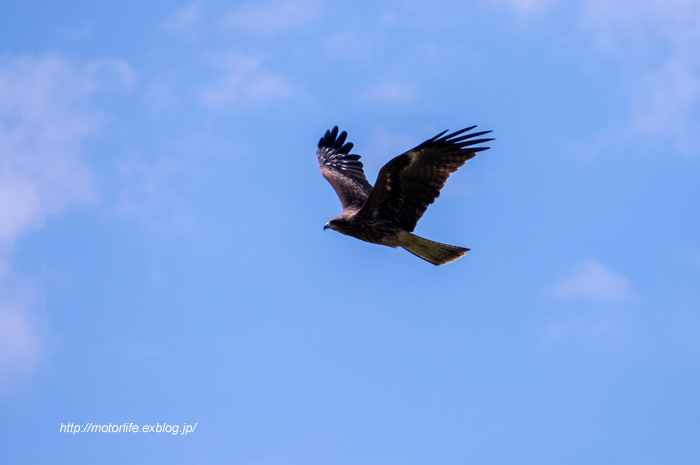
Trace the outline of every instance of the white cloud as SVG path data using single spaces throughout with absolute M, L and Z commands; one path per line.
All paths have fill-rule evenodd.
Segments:
M 588 0 L 583 5 L 583 25 L 585 30 L 593 35 L 601 50 L 613 57 L 622 68 L 629 85 L 630 115 L 630 131 L 634 134 L 668 138 L 682 154 L 696 154 L 700 147 L 700 56 L 697 52 L 700 48 L 700 2 L 693 0 L 650 0 L 643 2 L 620 0 L 599 2 Z
M 219 77 L 217 81 L 208 85 L 200 92 L 199 99 L 204 106 L 211 107 L 222 107 L 267 101 L 277 98 L 285 98 L 292 95 L 291 86 L 286 80 L 279 76 L 270 73 L 262 69 L 260 58 L 243 55 L 233 52 L 222 54 L 212 54 L 210 60 L 219 71 Z
M 499 5 L 506 4 L 515 9 L 518 13 L 526 15 L 543 12 L 558 0 L 491 0 L 493 4 Z
M 294 30 L 303 30 L 320 17 L 321 13 L 321 2 L 317 0 L 274 0 L 265 2 L 253 2 L 245 3 L 235 11 L 229 14 L 222 19 L 221 23 L 224 28 L 240 31 L 259 36 L 271 37 Z
M 183 174 L 192 175 L 192 164 L 171 155 L 152 161 L 147 161 L 140 157 L 121 160 L 117 167 L 120 189 L 115 203 L 109 212 L 110 217 L 125 218 L 137 221 L 147 229 L 155 231 L 182 232 L 191 232 L 197 229 L 197 223 L 175 189 L 171 187 Z
M 408 149 L 415 146 L 422 141 L 419 135 L 407 133 L 397 133 L 386 128 L 377 127 L 367 142 L 363 144 L 364 148 L 354 148 L 362 155 L 362 159 L 368 179 L 374 180 L 378 172 L 385 163 L 390 159 L 402 153 Z
M 174 85 L 169 82 L 164 80 L 156 79 L 151 82 L 146 89 L 144 96 L 144 100 L 151 110 L 157 113 L 176 108 L 180 102 Z
M 136 74 L 134 70 L 125 60 L 108 58 L 87 62 L 80 71 L 83 75 L 91 84 L 91 91 L 102 90 L 109 90 L 123 92 L 127 92 L 131 90 L 136 80 Z
M 550 289 L 551 294 L 557 297 L 565 299 L 580 299 L 598 302 L 622 302 L 630 299 L 632 295 L 631 290 L 631 284 L 628 279 L 609 270 L 598 261 L 589 259 L 585 261 L 573 271 L 570 275 L 553 285 Z
M 22 57 L 0 65 L 0 252 L 5 260 L 16 240 L 30 231 L 41 227 L 48 216 L 60 212 L 73 205 L 89 202 L 94 195 L 91 172 L 80 156 L 82 140 L 96 129 L 95 122 L 85 110 L 85 100 L 94 88 L 94 82 L 58 57 L 39 59 Z
M 14 307 L 7 303 L 0 303 L 0 386 L 4 386 L 10 379 L 23 378 L 32 373 L 38 362 L 41 351 L 42 340 L 38 330 L 38 326 L 35 321 L 36 315 L 21 308 Z
M 342 31 L 333 33 L 323 39 L 322 47 L 327 58 L 332 60 L 336 60 L 342 62 L 352 61 L 359 62 L 366 62 L 372 60 L 378 53 L 382 46 L 382 41 L 377 37 L 367 32 L 361 32 Z
M 548 294 L 569 303 L 578 301 L 595 304 L 617 304 L 629 301 L 633 296 L 631 282 L 626 278 L 611 271 L 597 260 L 589 259 L 582 262 L 561 279 L 547 289 Z M 563 341 L 575 341 L 587 343 L 618 341 L 623 337 L 627 326 L 619 313 L 613 315 L 607 311 L 603 313 L 598 313 L 603 309 L 588 308 L 585 314 L 577 316 L 573 315 L 552 318 L 545 326 L 542 332 L 543 341 L 550 343 L 555 343 Z
M 415 93 L 415 86 L 411 84 L 403 82 L 389 82 L 374 85 L 362 93 L 363 100 L 373 104 L 387 105 L 405 105 L 409 103 L 414 99 Z
M 39 319 L 31 308 L 31 298 L 19 298 L 16 289 L 6 283 L 16 280 L 10 266 L 10 259 L 18 240 L 33 231 L 43 227 L 48 217 L 59 214 L 69 209 L 92 202 L 96 196 L 91 167 L 83 160 L 82 145 L 84 140 L 96 132 L 100 120 L 99 115 L 89 109 L 88 99 L 97 89 L 114 87 L 125 89 L 133 83 L 134 73 L 126 63 L 118 60 L 100 60 L 76 67 L 60 57 L 52 56 L 41 58 L 22 56 L 0 62 L 0 289 L 4 290 L 0 306 L 0 378 L 15 373 L 26 374 L 32 371 L 42 350 L 42 334 L 38 326 Z
M 198 0 L 189 5 L 178 10 L 164 21 L 161 25 L 163 29 L 193 40 L 198 39 L 198 29 L 202 22 L 203 18 L 203 10 L 205 5 L 204 1 Z
M 3 297 L 0 301 L 0 393 L 4 393 L 16 383 L 29 377 L 53 345 L 52 337 L 48 334 L 46 322 L 33 308 L 37 299 L 38 292 L 24 280 L 12 277 L 3 279 L 0 283 L 0 293 Z
M 603 48 L 625 52 L 641 53 L 644 57 L 649 51 L 647 47 L 649 40 L 668 40 L 675 46 L 682 46 L 686 42 L 700 39 L 700 33 L 697 28 L 700 17 L 700 4 L 695 0 L 646 0 L 642 2 L 631 0 L 612 0 L 605 2 L 586 0 L 582 2 L 582 23 L 587 30 L 593 33 L 596 39 Z
M 649 138 L 663 140 L 684 155 L 697 155 L 700 150 L 700 53 L 700 3 L 696 0 L 607 0 L 580 0 L 579 33 L 593 39 L 594 51 L 607 57 L 620 72 L 629 103 L 629 116 L 622 128 L 614 127 L 615 139 L 625 136 L 631 139 Z M 556 0 L 492 0 L 498 4 L 507 4 L 519 13 L 545 12 L 556 4 Z
M 559 319 L 548 322 L 545 327 L 543 333 L 543 337 L 546 342 L 558 342 L 564 340 L 577 340 L 582 342 L 605 341 L 609 341 L 620 337 L 622 328 L 619 323 L 609 318 L 592 321 L 588 321 L 580 319 Z
M 677 149 L 688 155 L 695 153 L 700 149 L 700 118 L 697 114 L 700 110 L 700 72 L 695 71 L 691 60 L 676 56 L 667 61 L 660 69 L 649 72 L 632 86 L 630 95 L 631 115 L 631 130 L 637 134 L 663 135 L 672 139 Z

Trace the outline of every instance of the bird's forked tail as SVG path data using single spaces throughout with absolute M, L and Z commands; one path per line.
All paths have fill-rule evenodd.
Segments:
M 471 249 L 449 245 L 429 240 L 423 238 L 407 232 L 402 235 L 402 240 L 400 246 L 415 255 L 435 265 L 440 265 L 448 263 L 458 259 Z

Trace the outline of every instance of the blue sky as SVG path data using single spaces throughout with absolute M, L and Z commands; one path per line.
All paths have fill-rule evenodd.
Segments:
M 700 4 L 693 0 L 522 0 L 403 2 L 280 0 L 253 2 L 26 1 L 0 4 L 0 458 L 5 463 L 72 463 L 87 459 L 108 463 L 267 464 L 694 464 L 700 457 Z M 441 131 L 477 124 L 497 140 L 453 176 L 418 225 L 418 235 L 473 249 L 457 262 L 436 268 L 406 252 L 368 244 L 321 228 L 341 210 L 336 195 L 318 171 L 314 148 L 325 130 L 337 124 L 348 133 L 372 183 L 386 161 Z M 192 433 L 61 433 L 60 424 L 198 425 Z

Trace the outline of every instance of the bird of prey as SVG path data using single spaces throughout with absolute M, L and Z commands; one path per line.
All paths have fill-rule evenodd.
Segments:
M 321 173 L 330 183 L 336 192 L 342 204 L 343 214 L 332 219 L 324 226 L 324 230 L 329 228 L 367 242 L 393 247 L 401 247 L 413 254 L 435 265 L 441 265 L 458 259 L 471 249 L 431 241 L 412 234 L 419 219 L 438 196 L 448 177 L 478 152 L 490 148 L 474 146 L 494 139 L 479 137 L 492 131 L 486 131 L 469 133 L 476 125 L 446 135 L 445 131 L 393 159 L 381 168 L 374 187 L 367 181 L 359 155 L 350 154 L 354 144 L 346 141 L 347 135 L 345 131 L 339 134 L 337 125 L 321 138 L 318 145 L 317 156 Z

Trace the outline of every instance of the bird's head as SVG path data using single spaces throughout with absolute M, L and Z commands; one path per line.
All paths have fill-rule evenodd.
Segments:
M 345 220 L 340 217 L 339 217 L 331 219 L 328 223 L 327 222 L 324 226 L 324 230 L 329 229 L 335 230 L 341 232 L 344 230 L 344 226 Z

